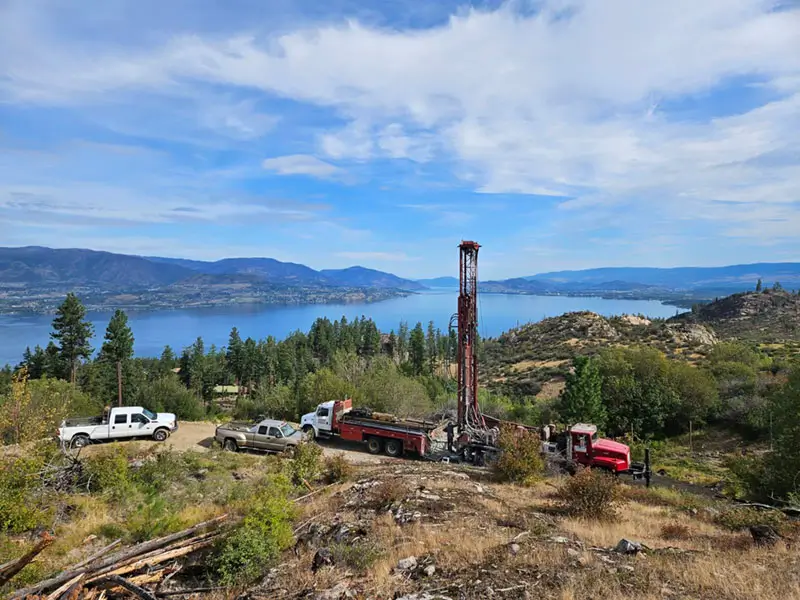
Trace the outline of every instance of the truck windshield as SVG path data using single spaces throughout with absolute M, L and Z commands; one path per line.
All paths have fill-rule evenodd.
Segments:
M 296 431 L 292 426 L 287 423 L 284 423 L 281 427 L 280 429 L 284 437 L 288 437 L 294 434 Z
M 143 409 L 142 412 L 147 418 L 151 420 L 155 420 L 157 419 L 157 415 L 151 411 L 147 410 L 148 409 Z
M 592 434 L 592 440 L 593 444 L 596 444 L 597 440 L 598 442 L 599 437 L 597 433 L 598 432 L 596 432 Z

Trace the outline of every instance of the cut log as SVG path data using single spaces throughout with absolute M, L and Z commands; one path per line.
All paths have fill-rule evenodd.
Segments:
M 164 547 L 176 541 L 189 537 L 206 528 L 217 525 L 226 519 L 228 515 L 223 515 L 214 519 L 199 524 L 179 532 L 158 539 L 145 542 L 119 552 L 105 559 L 90 569 L 85 566 L 78 569 L 73 567 L 54 577 L 23 589 L 18 590 L 8 597 L 8 600 L 14 600 L 27 597 L 58 586 L 73 578 L 80 573 L 96 573 L 109 567 L 115 568 L 119 564 L 132 558 L 137 558 L 144 554 Z
M 97 583 L 103 584 L 112 584 L 108 587 L 121 587 L 143 600 L 156 600 L 156 597 L 151 594 L 148 590 L 136 585 L 125 579 L 117 575 L 110 575 Z
M 75 585 L 82 581 L 86 574 L 81 573 L 71 580 L 67 582 L 53 592 L 47 596 L 45 600 L 57 600 L 66 592 Z
M 109 551 L 113 549 L 121 543 L 122 539 L 121 537 L 113 542 L 104 547 L 84 560 L 71 567 L 72 570 L 76 570 L 89 565 L 99 559 L 106 555 Z
M 53 543 L 54 539 L 49 533 L 45 532 L 40 539 L 32 549 L 21 557 L 4 565 L 2 571 L 0 571 L 0 587 L 8 582 L 46 548 Z
M 91 583 L 101 579 L 109 575 L 121 575 L 133 572 L 143 568 L 148 567 L 181 557 L 213 544 L 215 540 L 214 537 L 203 541 L 173 549 L 169 551 L 142 559 L 114 569 L 102 574 L 91 577 L 87 583 Z

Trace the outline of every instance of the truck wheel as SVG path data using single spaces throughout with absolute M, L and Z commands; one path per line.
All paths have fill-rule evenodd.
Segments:
M 307 441 L 314 441 L 316 436 L 315 435 L 315 431 L 313 427 L 309 425 L 307 425 L 303 428 L 303 432 Z
M 367 443 L 369 452 L 372 454 L 380 454 L 382 447 L 382 443 L 380 438 L 376 437 L 369 437 Z
M 71 448 L 81 448 L 86 446 L 90 444 L 90 438 L 85 435 L 77 435 L 72 438 L 70 445 Z
M 289 458 L 293 458 L 295 454 L 296 448 L 295 446 L 286 446 L 283 451 L 284 456 L 288 457 Z
M 399 440 L 391 439 L 386 441 L 385 449 L 385 453 L 389 456 L 394 457 L 399 457 L 402 453 L 403 448 L 402 444 Z
M 163 429 L 157 429 L 153 434 L 153 439 L 156 441 L 161 442 L 165 441 L 168 437 L 168 433 L 167 430 Z
M 229 451 L 233 452 L 237 452 L 239 448 L 237 443 L 234 439 L 226 438 L 223 444 L 223 449 Z

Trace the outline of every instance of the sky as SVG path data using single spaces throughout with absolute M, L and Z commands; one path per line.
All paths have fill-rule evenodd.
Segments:
M 211 260 L 227 257 L 266 256 L 325 269 L 361 265 L 411 277 L 457 276 L 457 246 L 462 238 L 481 242 L 481 278 L 505 278 L 554 270 L 614 266 L 706 266 L 765 261 L 800 261 L 800 0 L 522 0 L 467 3 L 443 0 L 0 0 L 0 246 L 46 245 Z

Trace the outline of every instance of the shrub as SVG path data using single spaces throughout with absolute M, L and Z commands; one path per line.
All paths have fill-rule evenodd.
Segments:
M 126 449 L 121 444 L 114 444 L 105 451 L 85 459 L 84 466 L 88 476 L 89 487 L 90 491 L 107 493 L 119 498 L 131 489 L 131 485 L 129 462 Z
M 34 500 L 34 493 L 39 481 L 35 474 L 42 468 L 42 463 L 30 456 L 4 460 L 0 466 L 0 532 L 18 533 L 32 529 L 40 525 L 45 515 Z
M 148 496 L 127 519 L 127 528 L 133 542 L 141 542 L 181 530 L 184 524 L 175 512 L 171 512 L 175 509 L 163 498 L 159 496 Z
M 344 565 L 351 568 L 362 574 L 368 571 L 373 564 L 384 555 L 382 550 L 374 544 L 365 542 L 359 543 L 339 543 L 333 544 L 330 548 L 335 564 L 340 565 Z
M 325 471 L 326 479 L 329 483 L 333 483 L 345 481 L 351 477 L 354 471 L 353 467 L 346 459 L 342 453 L 326 458 L 325 463 Z
M 576 517 L 595 520 L 612 520 L 617 514 L 617 506 L 622 498 L 621 487 L 613 476 L 599 471 L 588 469 L 580 469 L 574 476 L 566 480 L 560 487 L 557 495 L 567 513 Z
M 316 444 L 309 442 L 298 444 L 295 452 L 294 457 L 289 466 L 289 471 L 292 481 L 296 485 L 302 485 L 306 482 L 314 481 L 319 478 L 322 472 L 322 448 Z
M 372 488 L 370 495 L 372 505 L 378 509 L 384 509 L 392 505 L 402 499 L 405 494 L 405 488 L 400 479 L 394 478 L 383 481 Z
M 767 525 L 771 526 L 777 530 L 783 529 L 787 522 L 787 518 L 782 512 L 775 510 L 758 510 L 751 507 L 734 507 L 720 513 L 714 517 L 714 523 L 724 528 L 735 531 L 746 529 L 754 525 Z
M 494 466 L 496 472 L 502 480 L 527 485 L 531 484 L 541 477 L 544 470 L 544 463 L 541 453 L 541 446 L 539 436 L 527 430 L 508 426 L 504 426 L 501 430 L 499 441 L 500 455 Z
M 141 466 L 134 470 L 132 477 L 133 481 L 142 489 L 148 493 L 162 492 L 179 478 L 183 470 L 182 459 L 179 455 L 169 450 L 156 453 L 151 460 L 146 460 Z
M 691 537 L 690 531 L 688 526 L 684 524 L 675 522 L 662 525 L 660 535 L 663 539 L 670 540 L 685 540 Z
M 284 475 L 270 475 L 247 502 L 248 510 L 241 524 L 217 547 L 213 562 L 218 577 L 223 584 L 230 585 L 251 581 L 261 576 L 277 558 L 280 552 L 290 546 L 293 540 L 291 520 L 294 516 L 294 505 L 289 501 L 290 482 Z

